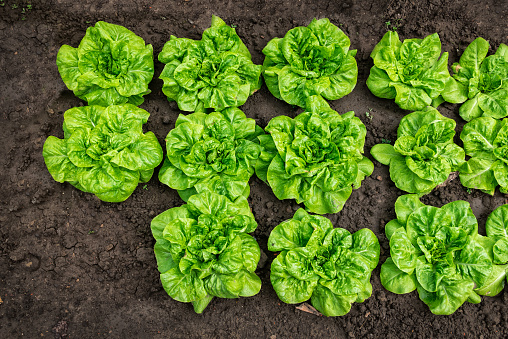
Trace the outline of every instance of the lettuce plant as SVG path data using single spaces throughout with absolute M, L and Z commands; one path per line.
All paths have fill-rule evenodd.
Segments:
M 469 121 L 475 118 L 480 117 L 489 117 L 500 119 L 508 116 L 508 46 L 501 44 L 494 55 L 486 57 L 489 49 L 489 43 L 480 37 L 472 42 L 464 51 L 458 63 L 454 63 L 452 68 L 454 72 L 453 78 L 448 79 L 444 92 L 442 94 L 444 99 L 449 102 L 456 103 L 463 103 L 459 109 L 459 113 L 464 120 Z
M 480 295 L 494 296 L 500 293 L 503 289 L 505 285 L 505 278 L 507 278 L 508 262 L 508 205 L 505 204 L 499 207 L 492 212 L 487 219 L 486 228 L 487 237 L 483 237 L 479 236 L 477 240 L 481 241 L 482 245 L 487 251 L 494 264 L 492 272 L 488 280 L 481 288 L 477 288 L 475 292 Z
M 269 185 L 278 199 L 296 199 L 297 203 L 303 202 L 308 211 L 321 214 L 328 213 L 336 213 L 341 210 L 352 192 L 353 185 L 357 189 L 364 178 L 373 172 L 373 163 L 362 155 L 365 141 L 366 129 L 360 119 L 354 116 L 353 110 L 342 115 L 331 109 L 325 100 L 319 96 L 310 96 L 307 101 L 307 111 L 300 114 L 294 119 L 284 116 L 279 116 L 272 119 L 265 129 L 269 134 L 258 136 L 263 150 L 256 165 L 256 173 L 258 177 Z
M 490 117 L 481 117 L 468 122 L 464 127 L 460 136 L 464 144 L 464 148 L 467 155 L 471 157 L 460 169 L 460 180 L 465 187 L 479 189 L 486 193 L 493 195 L 498 184 L 502 193 L 508 193 L 508 117 L 500 121 Z
M 245 114 L 237 108 L 227 108 L 221 112 L 203 113 L 193 113 L 186 116 L 180 115 L 175 124 L 175 128 L 169 132 L 166 138 L 167 156 L 159 173 L 159 180 L 170 187 L 177 190 L 184 201 L 197 192 L 210 191 L 222 194 L 233 200 L 242 195 L 248 197 L 250 190 L 248 182 L 254 171 L 254 166 L 261 152 L 261 148 L 256 137 L 264 131 L 256 125 L 254 119 L 246 118 Z
M 257 224 L 246 199 L 242 197 L 233 202 L 223 196 L 209 191 L 191 196 L 187 204 L 167 210 L 154 218 L 151 224 L 152 233 L 156 240 L 154 249 L 162 284 L 169 296 L 178 301 L 185 302 L 192 302 L 195 312 L 202 313 L 213 297 L 226 298 L 233 298 L 253 296 L 260 291 L 261 281 L 254 272 L 260 259 L 260 249 L 255 239 L 246 233 L 255 231 Z
M 381 98 L 394 99 L 396 104 L 402 109 L 415 111 L 421 110 L 430 105 L 437 106 L 444 100 L 439 96 L 445 87 L 446 82 L 450 77 L 448 70 L 448 52 L 444 53 L 441 57 L 441 43 L 437 32 L 422 39 L 407 39 L 401 42 L 397 33 L 389 30 L 375 47 L 370 55 L 374 62 L 367 80 L 367 86 L 374 95 Z
M 387 144 L 378 144 L 371 148 L 371 155 L 382 164 L 390 166 L 390 177 L 398 188 L 410 193 L 426 194 L 446 180 L 452 171 L 456 171 L 465 162 L 465 155 L 464 150 L 453 142 L 455 131 L 455 120 L 443 117 L 435 108 L 428 107 L 423 110 L 406 115 L 400 122 L 397 133 L 398 137 L 394 146 Z
M 155 135 L 151 131 L 143 134 L 142 125 L 148 121 L 149 113 L 131 104 L 113 105 L 105 108 L 101 106 L 88 106 L 72 108 L 65 112 L 63 127 L 65 139 L 60 139 L 53 136 L 48 137 L 44 144 L 43 151 L 44 160 L 50 173 L 55 180 L 62 183 L 66 181 L 82 191 L 95 194 L 99 199 L 109 202 L 122 202 L 130 196 L 139 183 L 147 182 L 151 178 L 155 167 L 159 165 L 163 156 L 162 149 Z
M 373 294 L 370 279 L 372 271 L 378 264 L 380 252 L 380 247 L 377 237 L 368 229 L 362 229 L 353 234 L 342 228 L 334 228 L 330 220 L 324 217 L 310 215 L 300 208 L 292 219 L 284 221 L 273 229 L 268 240 L 268 250 L 273 251 L 281 251 L 272 263 L 270 279 L 276 293 L 283 302 L 292 304 L 303 302 L 310 299 L 313 306 L 325 316 L 341 316 L 347 314 L 350 310 L 353 302 L 362 302 Z
M 261 66 L 252 63 L 250 53 L 233 28 L 226 25 L 224 21 L 217 16 L 213 16 L 211 27 L 204 31 L 201 40 L 197 41 L 185 38 L 178 38 L 171 36 L 170 40 L 166 43 L 158 57 L 159 61 L 166 64 L 159 78 L 165 81 L 162 90 L 170 102 L 175 100 L 182 111 L 204 112 L 208 109 L 221 110 L 228 107 L 237 107 L 243 105 L 249 96 L 261 87 Z
M 148 85 L 154 75 L 153 49 L 151 45 L 146 45 L 143 39 L 124 27 L 100 21 L 93 27 L 89 27 L 78 48 L 74 48 L 64 44 L 60 49 L 57 56 L 57 66 L 63 81 L 68 88 L 73 91 L 75 95 L 84 100 L 90 105 L 98 105 L 105 106 L 128 103 L 138 106 L 144 102 L 143 95 L 150 93 Z
M 440 208 L 428 206 L 420 202 L 417 195 L 405 195 L 398 198 L 395 204 L 396 219 L 389 222 L 384 228 L 390 243 L 390 256 L 381 267 L 381 283 L 389 291 L 399 294 L 405 294 L 417 289 L 420 299 L 429 306 L 432 313 L 440 315 L 448 315 L 454 313 L 465 301 L 476 303 L 481 301 L 480 295 L 494 295 L 498 293 L 499 267 L 493 264 L 488 244 L 489 239 L 478 234 L 478 224 L 468 202 L 462 201 L 454 201 Z
M 487 235 L 493 242 L 492 248 L 493 262 L 504 266 L 502 267 L 508 268 L 508 204 L 505 204 L 494 210 L 489 216 L 486 223 L 486 231 Z
M 268 88 L 275 97 L 293 105 L 304 107 L 306 103 L 306 98 L 312 95 L 320 95 L 329 100 L 337 100 L 350 93 L 356 85 L 358 72 L 357 64 L 355 58 L 357 50 L 349 50 L 350 40 L 339 28 L 330 23 L 329 19 L 324 18 L 319 20 L 314 19 L 307 27 L 297 27 L 289 30 L 283 38 L 273 38 L 262 51 L 266 56 L 263 65 L 263 75 Z

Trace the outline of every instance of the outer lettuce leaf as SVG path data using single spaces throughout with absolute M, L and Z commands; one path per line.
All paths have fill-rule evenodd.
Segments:
M 356 50 L 349 50 L 350 44 L 349 38 L 337 27 L 326 18 L 318 20 L 314 19 L 307 27 L 296 27 L 287 32 L 284 38 L 273 38 L 262 51 L 266 56 L 263 65 L 263 75 L 268 88 L 275 97 L 293 105 L 305 107 L 308 96 L 319 95 L 329 100 L 337 100 L 350 93 L 356 85 L 358 70 L 355 58 Z
M 310 299 L 314 307 L 323 314 L 327 316 L 340 316 L 348 313 L 353 302 L 362 302 L 372 294 L 372 288 L 370 281 L 371 272 L 378 264 L 380 252 L 380 245 L 374 233 L 367 229 L 362 229 L 353 234 L 343 228 L 334 228 L 328 219 L 320 216 L 313 216 L 301 209 L 295 213 L 293 219 L 284 221 L 273 230 L 268 240 L 269 249 L 275 251 L 283 250 L 272 263 L 270 278 L 275 291 L 281 300 L 287 303 L 299 303 Z
M 59 50 L 56 62 L 62 79 L 68 88 L 73 91 L 75 95 L 93 105 L 108 106 L 129 103 L 137 106 L 143 103 L 143 95 L 150 93 L 148 85 L 154 75 L 153 49 L 151 45 L 146 45 L 143 39 L 124 27 L 100 21 L 93 27 L 89 27 L 78 48 L 64 45 Z
M 169 209 L 152 219 L 151 228 L 156 242 L 154 249 L 163 287 L 173 299 L 184 302 L 192 302 L 196 313 L 202 313 L 214 296 L 222 298 L 236 298 L 242 296 L 251 296 L 257 294 L 261 287 L 261 281 L 255 273 L 260 257 L 260 249 L 255 239 L 247 234 L 256 230 L 257 224 L 245 198 L 241 197 L 234 202 L 222 195 L 210 192 L 206 192 L 190 196 L 188 203 L 180 207 Z
M 250 53 L 236 33 L 234 28 L 227 26 L 224 21 L 213 15 L 211 27 L 204 31 L 201 40 L 194 40 L 172 36 L 164 46 L 158 58 L 165 66 L 159 78 L 165 81 L 162 90 L 167 97 L 169 101 L 176 101 L 181 110 L 195 112 L 205 112 L 211 109 L 219 111 L 229 107 L 237 107 L 243 105 L 249 96 L 261 87 L 261 66 L 252 64 Z
M 448 53 L 444 53 L 441 57 L 441 43 L 437 32 L 422 39 L 407 39 L 401 42 L 396 32 L 388 31 L 375 47 L 370 56 L 375 61 L 366 84 L 373 94 L 381 98 L 394 99 L 400 108 L 408 110 L 421 110 L 430 105 L 436 106 L 443 101 L 440 96 L 450 78 L 447 66 L 448 58 Z
M 478 295 L 496 295 L 504 283 L 505 272 L 493 264 L 493 240 L 478 235 L 478 225 L 469 204 L 464 201 L 456 201 L 439 208 L 424 205 L 419 200 L 417 195 L 406 195 L 398 198 L 395 204 L 397 219 L 385 227 L 390 240 L 390 256 L 381 268 L 381 282 L 385 288 L 394 293 L 403 294 L 417 289 L 421 300 L 425 302 L 433 314 L 453 314 L 466 300 L 476 303 L 481 301 Z
M 43 150 L 43 157 L 50 173 L 56 181 L 63 182 L 67 181 L 82 191 L 93 193 L 101 200 L 109 202 L 120 202 L 126 200 L 132 193 L 140 182 L 147 182 L 153 173 L 153 169 L 159 165 L 162 160 L 162 149 L 155 136 L 151 131 L 143 134 L 142 125 L 148 121 L 149 113 L 130 104 L 123 105 L 113 105 L 106 108 L 99 106 L 88 106 L 73 108 L 65 112 L 63 126 L 65 138 L 61 139 L 51 136 L 46 140 Z
M 296 199 L 298 203 L 304 203 L 308 211 L 321 214 L 328 213 L 335 213 L 341 210 L 351 194 L 353 186 L 358 188 L 364 178 L 372 173 L 373 167 L 372 162 L 362 155 L 365 140 L 366 130 L 362 122 L 351 112 L 341 115 L 331 109 L 325 100 L 319 96 L 311 96 L 307 101 L 307 110 L 299 115 L 294 119 L 284 116 L 274 117 L 265 128 L 269 135 L 263 135 L 259 137 L 260 142 L 263 149 L 256 165 L 256 173 L 258 177 L 269 184 L 278 199 Z
M 500 121 L 490 117 L 481 117 L 473 120 L 465 125 L 460 136 L 463 141 L 466 154 L 471 157 L 465 164 L 460 167 L 460 177 L 462 184 L 466 187 L 479 189 L 489 194 L 493 195 L 497 186 L 500 186 L 501 192 L 507 192 L 508 186 L 508 119 L 504 119 Z
M 222 194 L 233 200 L 240 196 L 248 196 L 250 192 L 248 182 L 253 173 L 257 160 L 260 156 L 262 149 L 256 137 L 264 131 L 256 126 L 254 119 L 246 118 L 245 114 L 237 108 L 228 108 L 221 112 L 203 113 L 194 113 L 186 116 L 180 115 L 175 124 L 175 128 L 169 132 L 166 138 L 167 156 L 159 173 L 159 180 L 170 187 L 178 190 L 182 199 L 186 200 L 193 194 L 205 191 L 210 191 Z
M 470 121 L 476 118 L 483 117 L 491 117 L 495 119 L 501 119 L 508 116 L 508 59 L 506 56 L 507 45 L 501 44 L 495 54 L 487 57 L 489 46 L 489 42 L 479 36 L 465 49 L 458 63 L 453 64 L 454 76 L 448 83 L 442 95 L 445 100 L 454 103 L 463 103 L 459 109 L 459 113 L 464 120 Z
M 398 188 L 410 193 L 426 194 L 446 180 L 452 171 L 457 171 L 465 162 L 465 151 L 453 142 L 456 123 L 451 119 L 442 116 L 435 108 L 428 107 L 423 110 L 406 115 L 401 121 L 397 132 L 398 136 L 394 146 L 383 144 L 375 145 L 371 150 L 372 156 L 381 163 L 390 166 L 390 177 Z

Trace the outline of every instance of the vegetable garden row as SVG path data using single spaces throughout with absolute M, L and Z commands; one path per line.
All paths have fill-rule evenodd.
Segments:
M 327 100 L 338 100 L 353 91 L 357 80 L 356 50 L 350 50 L 350 39 L 327 19 L 314 20 L 306 27 L 294 27 L 282 38 L 271 39 L 263 50 L 266 57 L 263 66 L 253 64 L 250 53 L 233 28 L 214 15 L 211 27 L 203 32 L 202 40 L 171 37 L 157 58 L 166 65 L 161 74 L 164 94 L 188 115 L 181 114 L 166 138 L 166 155 L 153 132 L 142 133 L 150 114 L 139 108 L 154 74 L 153 47 L 125 27 L 101 22 L 88 29 L 78 48 L 62 45 L 57 57 L 58 69 L 66 86 L 90 105 L 66 110 L 63 123 L 64 139 L 48 136 L 42 153 L 49 172 L 56 181 L 68 183 L 107 202 L 124 202 L 140 184 L 148 181 L 163 160 L 158 179 L 177 191 L 186 204 L 167 210 L 153 219 L 151 226 L 156 242 L 154 249 L 163 287 L 174 300 L 192 303 L 197 314 L 203 312 L 213 297 L 226 298 L 248 297 L 259 293 L 261 281 L 255 272 L 260 258 L 260 247 L 250 234 L 258 227 L 248 203 L 249 180 L 254 173 L 271 188 L 278 199 L 294 199 L 306 207 L 274 228 L 268 240 L 269 251 L 280 252 L 272 263 L 270 277 L 275 292 L 285 303 L 300 303 L 310 299 L 313 306 L 325 316 L 347 315 L 353 302 L 362 302 L 372 295 L 371 274 L 379 261 L 380 245 L 372 230 L 362 229 L 353 234 L 342 228 L 335 228 L 327 218 L 313 214 L 338 213 L 351 194 L 374 169 L 373 163 L 363 155 L 367 127 L 351 112 L 340 114 L 330 108 Z M 388 31 L 370 54 L 374 62 L 367 84 L 374 96 L 394 100 L 402 109 L 414 111 L 401 119 L 394 144 L 377 144 L 370 151 L 375 160 L 390 167 L 390 177 L 398 188 L 410 194 L 399 197 L 394 205 L 397 217 L 384 227 L 390 243 L 390 256 L 381 267 L 381 282 L 387 290 L 399 294 L 416 291 L 434 314 L 453 314 L 464 302 L 479 303 L 482 295 L 493 296 L 503 290 L 508 266 L 508 204 L 495 209 L 486 222 L 486 236 L 479 235 L 477 221 L 467 201 L 456 201 L 439 208 L 423 204 L 419 199 L 447 180 L 451 172 L 459 172 L 462 185 L 493 195 L 499 185 L 501 193 L 508 193 L 508 91 L 508 47 L 502 43 L 494 54 L 488 57 L 489 43 L 478 37 L 465 50 L 450 77 L 447 52 L 442 54 L 438 34 L 401 41 L 396 32 Z M 286 116 L 273 117 L 264 130 L 238 108 L 262 85 L 261 73 L 268 88 L 275 97 L 305 110 L 293 119 Z M 454 143 L 456 121 L 442 116 L 436 108 L 443 102 L 462 103 L 459 114 L 468 122 L 460 135 L 464 148 Z

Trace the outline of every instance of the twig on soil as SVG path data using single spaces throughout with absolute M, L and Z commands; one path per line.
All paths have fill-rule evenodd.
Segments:
M 312 306 L 306 303 L 303 303 L 298 306 L 296 306 L 296 309 L 301 310 L 301 311 L 313 314 L 317 316 L 321 316 L 323 315 Z

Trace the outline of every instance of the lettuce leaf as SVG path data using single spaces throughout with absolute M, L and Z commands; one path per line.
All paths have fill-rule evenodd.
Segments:
M 275 117 L 270 121 L 265 130 L 270 134 L 260 136 L 259 139 L 263 150 L 256 164 L 256 173 L 258 177 L 269 185 L 278 199 L 296 199 L 297 203 L 304 203 L 308 211 L 320 214 L 329 213 L 336 213 L 341 210 L 352 192 L 353 186 L 358 189 L 362 180 L 373 171 L 373 164 L 362 155 L 365 141 L 366 129 L 362 122 L 356 117 L 352 111 L 341 115 L 331 109 L 325 100 L 320 96 L 312 96 L 307 99 L 307 111 L 300 114 L 294 119 L 284 116 Z
M 211 109 L 219 111 L 229 107 L 237 107 L 243 105 L 247 99 L 251 95 L 261 87 L 261 66 L 252 63 L 250 53 L 236 33 L 234 28 L 227 26 L 223 20 L 213 15 L 211 27 L 204 31 L 201 40 L 194 40 L 172 36 L 164 46 L 158 58 L 165 66 L 159 78 L 165 81 L 162 90 L 167 97 L 169 101 L 176 101 L 180 110 L 194 112 L 205 112 Z
M 406 115 L 401 121 L 398 128 L 398 137 L 394 146 L 386 144 L 379 144 L 372 147 L 371 153 L 374 158 L 383 164 L 390 166 L 390 177 L 398 188 L 410 193 L 426 194 L 446 180 L 452 171 L 458 171 L 465 161 L 465 151 L 453 142 L 456 124 L 454 120 L 442 116 L 435 108 L 428 107 L 423 110 Z
M 294 219 L 287 220 L 274 228 L 268 239 L 268 249 L 272 251 L 281 251 L 272 263 L 270 279 L 275 291 L 281 300 L 287 303 L 299 303 L 311 299 L 313 306 L 325 316 L 341 316 L 348 313 L 353 302 L 362 302 L 370 296 L 372 292 L 370 278 L 372 271 L 378 264 L 380 252 L 380 245 L 374 233 L 368 229 L 361 229 L 353 234 L 342 228 L 334 228 L 331 222 L 326 217 L 310 215 L 301 208 L 295 214 Z
M 60 139 L 53 136 L 48 137 L 44 144 L 43 155 L 47 168 L 54 179 L 59 182 L 67 181 L 82 191 L 93 193 L 103 201 L 112 202 L 121 202 L 128 198 L 140 182 L 147 182 L 151 177 L 155 168 L 162 162 L 162 149 L 155 135 L 151 132 L 143 133 L 142 125 L 148 121 L 149 113 L 131 104 L 123 105 L 112 105 L 105 108 L 100 106 L 88 106 L 72 108 L 65 112 L 63 128 L 65 135 L 65 139 Z
M 93 27 L 89 27 L 84 37 L 77 48 L 66 45 L 62 46 L 58 53 L 56 62 L 61 76 L 65 84 L 75 95 L 93 105 L 108 106 L 129 103 L 138 106 L 144 102 L 143 95 L 150 93 L 148 85 L 154 75 L 153 49 L 150 44 L 146 45 L 143 39 L 124 27 L 100 21 Z
M 296 27 L 287 32 L 284 38 L 273 38 L 263 50 L 265 57 L 263 65 L 263 75 L 268 88 L 274 96 L 290 104 L 305 107 L 307 97 L 314 95 L 319 95 L 328 100 L 337 100 L 350 93 L 356 85 L 358 70 L 355 58 L 356 50 L 349 50 L 350 40 L 339 28 L 330 23 L 329 19 L 324 18 L 319 20 L 314 19 L 307 27 Z
M 440 97 L 450 76 L 447 68 L 448 53 L 441 54 L 441 43 L 437 32 L 422 39 L 407 39 L 401 42 L 396 32 L 388 31 L 376 46 L 370 55 L 374 62 L 367 80 L 367 86 L 375 96 L 388 99 L 394 99 L 398 106 L 403 109 L 416 111 L 421 110 L 430 105 L 437 106 L 441 102 Z

